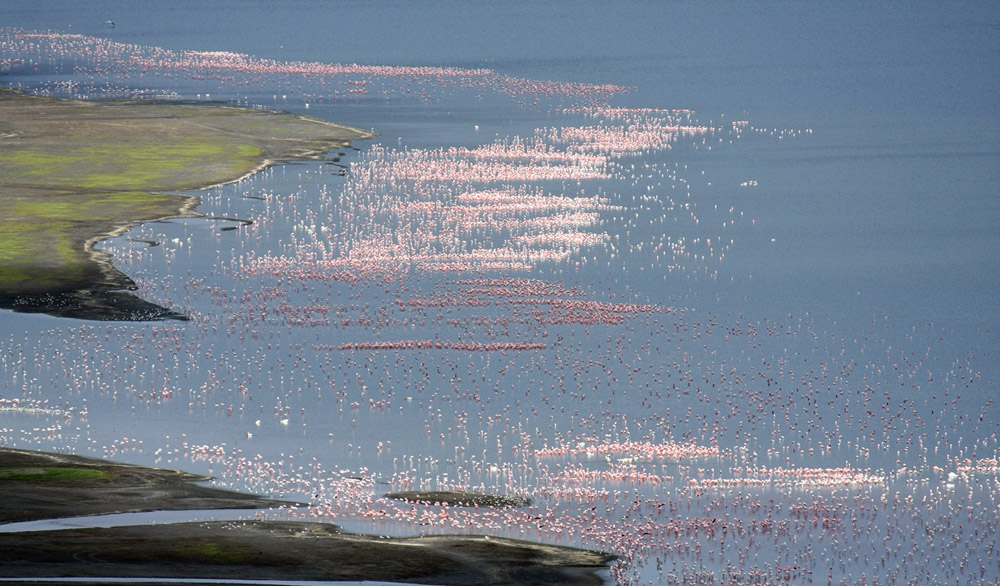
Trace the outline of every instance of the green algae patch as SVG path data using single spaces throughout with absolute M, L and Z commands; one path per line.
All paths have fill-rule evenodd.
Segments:
M 288 113 L 241 109 L 217 105 L 139 101 L 88 102 L 34 97 L 0 90 L 0 237 L 0 306 L 25 311 L 41 311 L 31 299 L 49 299 L 53 295 L 68 295 L 73 299 L 90 299 L 105 292 L 136 288 L 132 282 L 112 266 L 108 256 L 93 249 L 94 243 L 119 234 L 139 223 L 177 217 L 196 217 L 198 198 L 176 192 L 198 190 L 237 180 L 278 162 L 315 158 L 325 152 L 375 135 L 370 133 Z M 87 319 L 102 319 L 93 312 L 84 312 Z

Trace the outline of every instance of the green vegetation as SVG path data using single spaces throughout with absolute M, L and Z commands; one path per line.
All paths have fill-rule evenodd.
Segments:
M 143 191 L 196 189 L 203 187 L 203 180 L 195 174 L 193 180 L 184 180 L 183 175 L 203 161 L 210 160 L 226 180 L 252 171 L 259 164 L 262 156 L 261 148 L 252 145 L 240 144 L 231 138 L 183 137 L 167 137 L 155 144 L 143 139 L 117 140 L 113 137 L 89 137 L 85 143 L 79 138 L 67 142 L 62 153 L 41 153 L 33 150 L 19 149 L 0 150 L 0 166 L 4 167 L 7 183 L 83 191 L 104 190 L 129 190 L 133 198 Z
M 47 99 L 0 91 L 0 169 L 0 308 L 6 299 L 97 289 L 117 290 L 129 287 L 130 281 L 112 268 L 106 257 L 91 250 L 94 243 L 141 222 L 194 215 L 197 198 L 170 192 L 195 190 L 239 179 L 272 161 L 309 158 L 357 139 L 371 138 L 371 134 L 313 119 L 274 112 L 245 110 L 214 105 L 183 105 L 135 101 L 93 102 Z
M 19 284 L 25 288 L 51 290 L 69 290 L 98 273 L 92 266 L 92 254 L 76 235 L 82 230 L 94 226 L 106 226 L 109 231 L 119 224 L 161 218 L 166 209 L 175 210 L 187 199 L 177 195 L 143 192 L 95 192 L 84 194 L 53 190 L 33 197 L 13 197 L 9 199 L 0 222 L 0 291 L 14 289 Z

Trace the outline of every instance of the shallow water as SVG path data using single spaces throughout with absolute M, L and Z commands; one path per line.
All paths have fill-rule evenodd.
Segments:
M 46 531 L 92 528 L 105 528 L 191 522 L 268 519 L 280 519 L 280 513 L 267 509 L 254 510 L 240 509 L 217 510 L 159 511 L 99 515 L 7 523 L 0 525 L 0 532 L 5 533 L 15 532 Z
M 889 8 L 775 3 L 746 8 L 723 3 L 543 5 L 349 3 L 332 12 L 303 1 L 277 13 L 268 2 L 143 8 L 108 2 L 56 11 L 16 2 L 4 26 L 85 34 L 93 54 L 118 51 L 108 60 L 57 48 L 53 60 L 14 40 L 3 51 L 39 65 L 6 65 L 3 84 L 46 94 L 103 97 L 166 95 L 293 111 L 379 132 L 380 138 L 333 154 L 343 167 L 320 163 L 278 166 L 249 180 L 201 193 L 205 214 L 253 220 L 253 225 L 192 220 L 148 224 L 104 245 L 145 298 L 193 317 L 189 323 L 102 324 L 3 313 L 0 395 L 5 445 L 81 453 L 214 474 L 221 486 L 313 502 L 309 517 L 377 533 L 481 532 L 608 550 L 623 556 L 612 575 L 620 583 L 665 583 L 710 576 L 717 581 L 988 583 L 998 578 L 996 360 L 998 301 L 997 96 L 990 72 L 998 57 L 997 11 L 975 3 L 951 10 L 927 3 L 901 14 Z M 473 489 L 532 497 L 532 507 L 495 512 L 393 503 L 380 497 L 391 490 Z M 343 69 L 334 77 L 312 66 L 277 75 L 268 67 L 292 62 L 458 68 L 461 74 Z M 181 58 L 184 50 L 246 52 L 240 69 L 216 56 L 202 69 Z M 572 152 L 602 156 L 597 178 L 569 177 L 594 168 L 539 156 Z M 560 137 L 598 124 L 623 132 L 599 147 L 594 134 L 569 142 Z M 624 86 L 627 94 L 549 84 L 524 94 L 525 80 Z M 531 157 L 509 160 L 496 152 L 531 143 Z M 654 142 L 634 147 L 643 125 L 658 124 Z M 458 178 L 443 177 L 457 160 L 477 162 Z M 525 178 L 546 164 L 561 165 L 552 179 Z M 447 155 L 447 149 L 489 147 L 492 154 Z M 443 263 L 466 263 L 467 272 L 436 272 Z M 150 55 L 157 61 L 141 71 L 132 59 Z M 487 166 L 499 180 L 469 179 Z M 514 252 L 497 265 L 489 251 Z

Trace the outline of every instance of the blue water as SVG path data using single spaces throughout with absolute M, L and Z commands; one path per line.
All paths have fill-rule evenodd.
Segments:
M 860 290 L 864 314 L 903 309 L 910 320 L 931 320 L 942 311 L 951 318 L 997 315 L 998 249 L 1000 206 L 996 199 L 999 93 L 994 69 L 1000 55 L 996 9 L 984 3 L 919 3 L 911 9 L 835 2 L 819 5 L 784 2 L 739 4 L 684 2 L 663 6 L 659 3 L 442 3 L 344 2 L 318 7 L 312 2 L 226 4 L 174 3 L 136 8 L 130 3 L 100 3 L 54 9 L 18 8 L 6 8 L 9 26 L 97 35 L 117 41 L 172 48 L 234 51 L 277 60 L 485 68 L 520 77 L 629 86 L 637 90 L 619 101 L 626 106 L 692 108 L 703 118 L 748 118 L 758 127 L 813 128 L 814 136 L 793 146 L 772 144 L 753 154 L 742 153 L 725 168 L 760 175 L 769 189 L 753 207 L 760 212 L 760 231 L 774 238 L 776 246 L 742 251 L 737 260 L 756 272 L 774 270 L 776 278 L 762 295 L 814 300 L 820 306 L 859 307 L 853 296 Z M 388 138 L 396 132 L 381 110 L 372 119 L 340 107 L 330 118 L 345 124 L 376 129 Z M 431 126 L 450 121 L 434 116 Z
M 680 539 L 703 542 L 715 555 L 637 547 L 509 523 L 509 535 L 631 554 L 613 574 L 622 583 L 665 583 L 710 573 L 718 583 L 735 566 L 747 577 L 779 579 L 779 566 L 809 567 L 790 583 L 862 582 L 990 583 L 998 578 L 996 466 L 958 475 L 960 461 L 998 458 L 996 394 L 1000 291 L 1000 86 L 1000 10 L 989 3 L 913 4 L 664 2 L 317 2 L 33 3 L 16 1 L 5 4 L 2 27 L 76 34 L 171 50 L 229 51 L 277 61 L 481 69 L 523 79 L 626 86 L 630 92 L 609 99 L 614 107 L 691 109 L 702 124 L 747 120 L 756 131 L 709 145 L 683 139 L 675 148 L 622 158 L 617 176 L 581 186 L 624 210 L 604 213 L 599 226 L 618 246 L 585 251 L 585 265 L 541 264 L 529 277 L 577 287 L 594 300 L 658 304 L 676 311 L 617 325 L 459 329 L 447 321 L 506 317 L 501 309 L 404 312 L 394 302 L 461 290 L 452 280 L 422 275 L 387 284 L 342 285 L 233 275 L 232 266 L 251 255 L 283 254 L 315 224 L 345 211 L 323 199 L 351 184 L 319 164 L 282 165 L 247 181 L 202 193 L 205 214 L 254 219 L 255 228 L 220 232 L 220 223 L 194 220 L 149 224 L 104 245 L 147 298 L 194 316 L 191 324 L 98 324 L 9 313 L 0 314 L 2 444 L 67 451 L 215 474 L 224 486 L 326 502 L 340 499 L 371 511 L 390 489 L 465 484 L 535 497 L 530 513 L 580 521 L 592 505 L 545 496 L 565 462 L 521 457 L 535 447 L 644 440 L 718 445 L 724 457 L 693 461 L 640 461 L 639 470 L 675 477 L 659 486 L 594 480 L 591 487 L 609 492 L 599 519 L 627 534 L 641 534 L 638 518 L 667 523 L 649 504 L 679 503 L 670 518 L 792 522 L 791 528 L 749 542 L 752 554 L 696 530 Z M 451 90 L 425 100 L 369 95 L 326 99 L 308 80 L 277 77 L 237 86 L 174 74 L 98 78 L 94 98 L 144 90 L 306 114 L 380 133 L 344 155 L 344 162 L 363 166 L 376 146 L 392 150 L 482 145 L 548 128 L 588 124 L 582 116 L 556 112 L 572 98 L 522 104 L 500 95 Z M 888 478 L 884 484 L 837 490 L 775 487 L 689 492 L 687 479 L 733 477 L 733 467 L 870 469 Z M 438 338 L 451 341 L 535 341 L 548 346 L 536 353 L 337 352 L 339 343 Z M 294 307 L 325 306 L 351 324 L 306 328 L 273 319 L 247 320 L 248 313 L 286 300 Z M 61 66 L 0 72 L 4 86 L 57 95 L 73 95 L 52 82 L 94 79 Z M 723 258 L 658 258 L 651 250 L 666 237 L 686 239 L 695 255 L 708 251 L 694 239 L 733 239 Z M 788 507 L 803 502 L 846 507 L 835 530 L 797 524 Z M 361 530 L 414 534 L 427 526 L 350 516 L 345 504 L 327 519 Z M 588 457 L 577 463 L 599 472 L 618 465 Z M 748 514 L 745 503 L 774 498 L 778 504 Z M 695 204 L 696 224 L 669 202 Z M 412 316 L 413 323 L 365 321 L 380 316 Z M 544 183 L 551 193 L 575 193 L 575 185 Z M 287 298 L 258 300 L 277 289 Z M 163 243 L 147 249 L 136 238 Z M 969 518 L 961 531 L 949 522 Z

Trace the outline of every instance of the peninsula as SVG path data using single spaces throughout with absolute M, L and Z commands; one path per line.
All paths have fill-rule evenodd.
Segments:
M 125 291 L 136 288 L 130 279 L 112 266 L 108 255 L 94 250 L 94 243 L 115 236 L 140 223 L 178 217 L 196 217 L 198 198 L 179 193 L 236 181 L 278 162 L 315 158 L 356 141 L 375 137 L 372 133 L 290 113 L 243 109 L 217 104 L 170 102 L 143 100 L 86 101 L 43 98 L 0 89 L 0 241 L 0 308 L 92 319 L 156 319 L 182 316 L 141 300 Z

